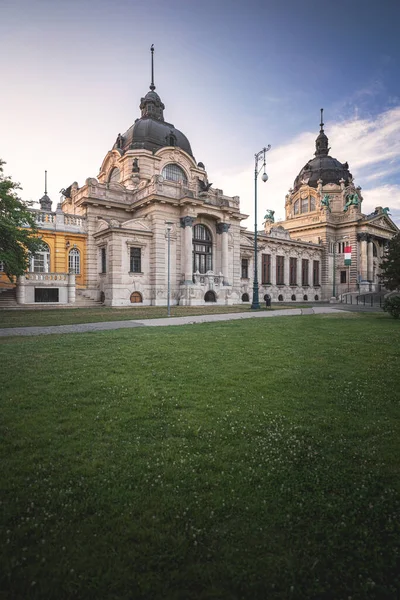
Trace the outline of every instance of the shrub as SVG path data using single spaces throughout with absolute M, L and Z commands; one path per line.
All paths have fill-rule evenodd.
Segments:
M 389 313 L 392 317 L 396 319 L 400 317 L 400 296 L 396 296 L 389 298 L 385 299 L 385 301 L 383 307 L 382 307 L 384 311 Z

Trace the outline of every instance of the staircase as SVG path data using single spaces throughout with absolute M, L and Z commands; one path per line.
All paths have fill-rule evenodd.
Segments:
M 18 306 L 16 299 L 16 289 L 14 288 L 3 289 L 5 290 L 0 289 L 0 310 L 3 309 L 18 308 L 19 304 Z
M 76 291 L 76 297 L 75 302 L 72 307 L 80 308 L 99 307 L 103 306 L 103 302 L 94 300 L 90 297 L 90 293 L 86 290 L 78 289 Z

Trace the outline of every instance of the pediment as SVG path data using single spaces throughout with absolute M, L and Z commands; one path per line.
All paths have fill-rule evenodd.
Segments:
M 240 245 L 243 246 L 248 246 L 249 248 L 253 248 L 254 246 L 254 245 L 247 237 L 243 236 L 241 236 L 240 239 Z
M 121 227 L 125 229 L 129 229 L 137 231 L 141 231 L 149 233 L 152 231 L 145 221 L 142 219 L 129 219 L 121 224 Z
M 370 218 L 366 218 L 361 222 L 369 225 L 380 228 L 390 232 L 397 233 L 399 230 L 397 226 L 390 217 L 385 214 L 378 214 L 377 216 Z

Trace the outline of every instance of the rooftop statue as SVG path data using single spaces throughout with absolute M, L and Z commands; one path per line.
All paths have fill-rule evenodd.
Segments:
M 360 202 L 357 192 L 352 192 L 354 193 L 349 193 L 347 196 L 347 201 L 343 209 L 345 213 L 351 205 L 358 206 Z
M 328 208 L 329 212 L 331 212 L 330 203 L 330 196 L 327 194 L 325 194 L 321 201 L 321 207 L 325 207 Z
M 268 220 L 274 222 L 274 217 L 275 211 L 271 210 L 267 210 L 265 215 L 264 218 L 266 220 Z

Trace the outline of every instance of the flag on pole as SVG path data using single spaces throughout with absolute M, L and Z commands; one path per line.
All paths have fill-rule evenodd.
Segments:
M 345 266 L 351 266 L 351 246 L 346 245 L 344 249 L 344 262 Z

